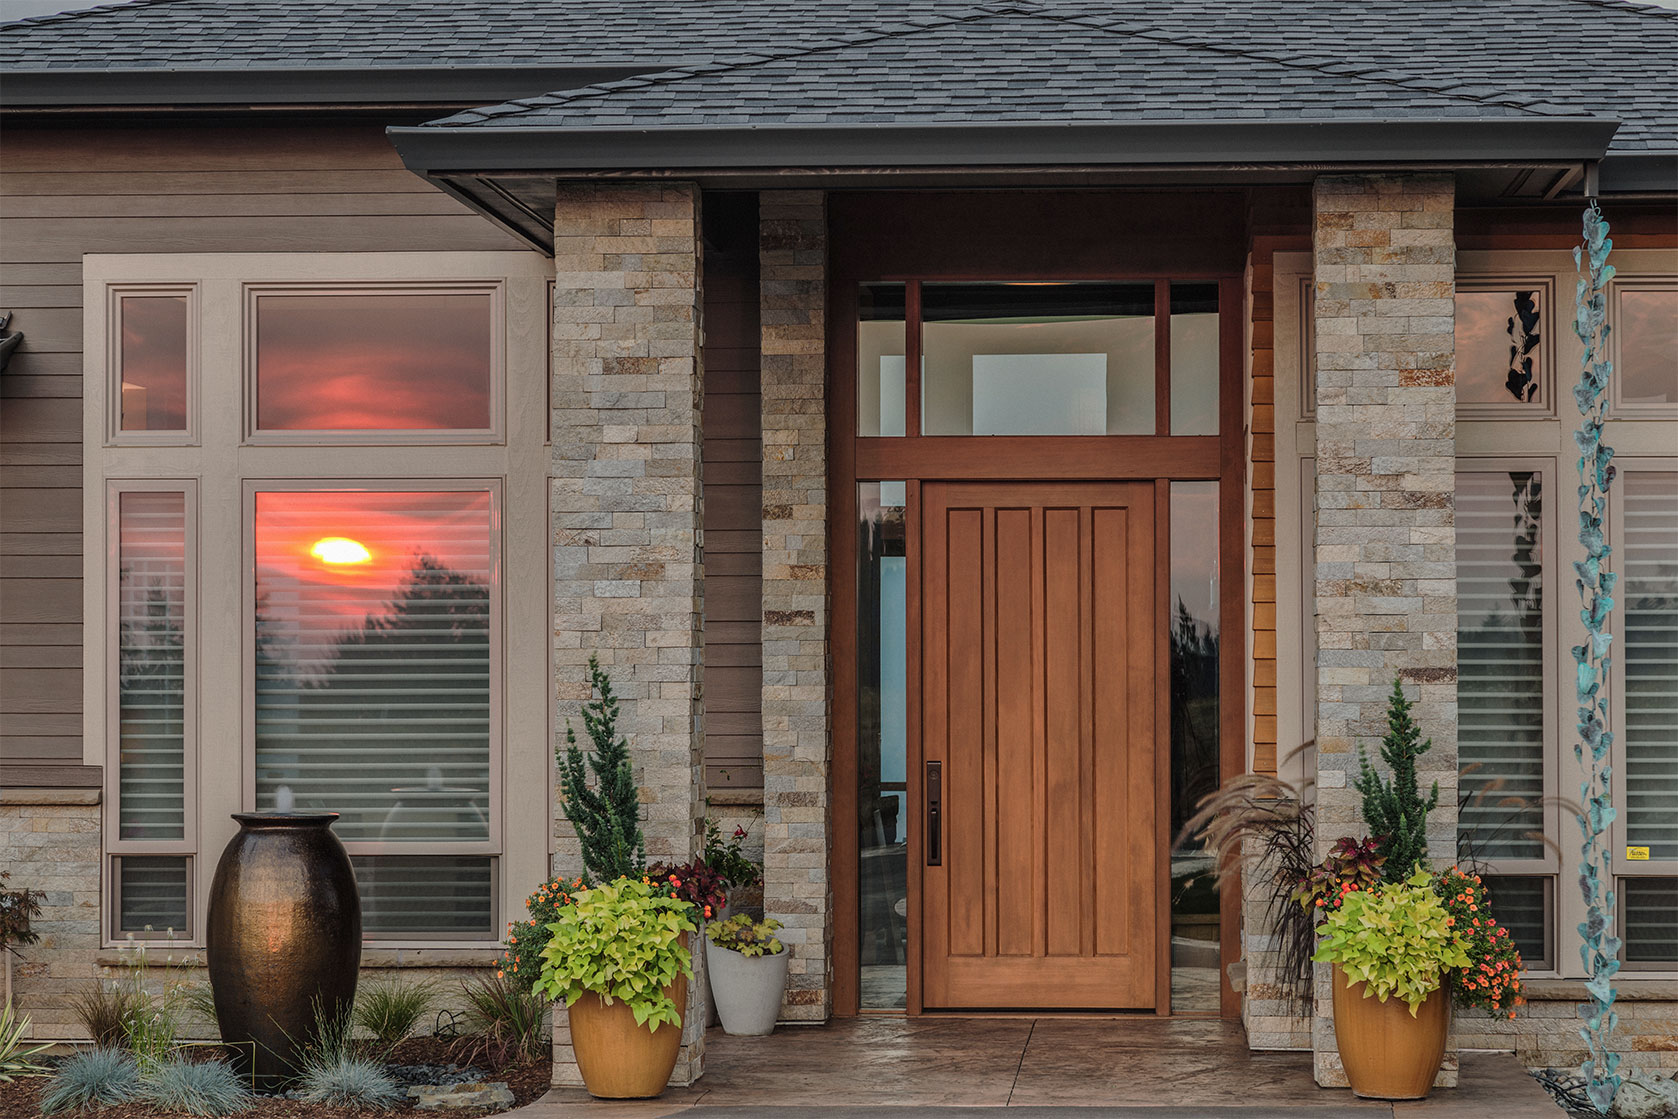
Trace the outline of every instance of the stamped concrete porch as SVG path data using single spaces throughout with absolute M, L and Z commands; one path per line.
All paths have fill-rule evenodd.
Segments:
M 1250 1053 L 1238 1024 L 1222 1021 L 1144 1018 L 913 1018 L 864 1017 L 838 1020 L 824 1026 L 784 1026 L 768 1038 L 733 1038 L 714 1028 L 707 1037 L 704 1077 L 690 1089 L 672 1089 L 660 1100 L 612 1103 L 593 1100 L 579 1089 L 556 1089 L 533 1105 L 508 1113 L 509 1119 L 660 1119 L 669 1115 L 690 1119 L 827 1119 L 844 1116 L 886 1119 L 964 1115 L 977 1108 L 1016 1108 L 1021 1119 L 1127 1117 L 1178 1119 L 1195 1116 L 1271 1119 L 1304 1115 L 1314 1119 L 1562 1119 L 1564 1114 L 1509 1054 L 1463 1053 L 1461 1088 L 1437 1091 L 1427 1102 L 1396 1105 L 1355 1099 L 1349 1091 L 1320 1089 L 1313 1082 L 1310 1053 Z

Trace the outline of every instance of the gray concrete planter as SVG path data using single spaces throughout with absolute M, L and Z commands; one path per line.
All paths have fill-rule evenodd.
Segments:
M 782 1003 L 788 974 L 790 952 L 786 950 L 774 955 L 748 957 L 730 949 L 721 948 L 707 940 L 705 945 L 707 966 L 717 1009 L 724 1032 L 738 1036 L 760 1036 L 770 1034 L 774 1029 Z

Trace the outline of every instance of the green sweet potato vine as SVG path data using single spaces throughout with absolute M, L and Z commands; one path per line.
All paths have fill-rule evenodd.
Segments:
M 600 996 L 608 1007 L 620 999 L 629 1005 L 637 1022 L 655 1032 L 661 1023 L 679 1027 L 682 1019 L 673 1000 L 663 990 L 679 977 L 692 978 L 691 954 L 683 935 L 696 930 L 688 903 L 670 895 L 666 886 L 643 879 L 621 879 L 575 892 L 548 928 L 551 937 L 541 951 L 541 975 L 536 988 L 569 1007 L 586 992 Z
M 1433 876 L 1419 869 L 1400 885 L 1388 885 L 1374 891 L 1356 890 L 1344 894 L 1339 907 L 1329 912 L 1322 925 L 1322 938 L 1314 960 L 1341 965 L 1349 983 L 1365 983 L 1367 993 L 1383 1002 L 1395 995 L 1406 1002 L 1413 1017 L 1426 997 L 1442 985 L 1450 971 L 1468 967 L 1471 962 L 1453 926 L 1455 922 L 1434 889 Z

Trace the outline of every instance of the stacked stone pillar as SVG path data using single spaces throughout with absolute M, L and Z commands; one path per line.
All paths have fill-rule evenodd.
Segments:
M 686 861 L 694 851 L 703 812 L 702 724 L 701 251 L 699 190 L 691 184 L 618 184 L 560 185 L 556 202 L 551 488 L 554 568 L 554 652 L 561 734 L 589 698 L 587 658 L 596 655 L 622 701 L 619 725 L 634 754 L 649 859 Z M 689 1085 L 702 1073 L 704 1012 L 690 1015 L 672 1084 Z M 581 1084 L 570 1046 L 566 1014 L 555 1015 L 554 1083 Z M 581 865 L 573 832 L 557 810 L 558 874 L 575 874 Z
M 1395 674 L 1416 703 L 1414 715 L 1434 747 L 1418 763 L 1421 787 L 1439 781 L 1440 805 L 1429 817 L 1428 848 L 1436 865 L 1453 862 L 1455 852 L 1457 759 L 1455 527 L 1454 523 L 1455 422 L 1453 180 L 1449 175 L 1323 176 L 1314 184 L 1314 323 L 1316 411 L 1316 508 L 1314 574 L 1317 644 L 1317 856 L 1322 858 L 1338 836 L 1365 834 L 1358 795 L 1350 786 L 1357 772 L 1360 743 L 1375 759 L 1386 724 L 1386 704 Z M 1317 967 L 1312 1037 L 1316 1079 L 1327 1087 L 1347 1084 L 1333 1034 L 1328 967 Z M 1437 1083 L 1455 1085 L 1457 1057 L 1453 1046 Z
M 783 1018 L 822 1021 L 831 1014 L 831 891 L 827 832 L 829 745 L 825 376 L 826 236 L 825 195 L 819 191 L 764 191 L 760 198 L 762 493 L 762 617 L 765 852 L 764 911 L 786 924 L 780 936 L 793 953 Z

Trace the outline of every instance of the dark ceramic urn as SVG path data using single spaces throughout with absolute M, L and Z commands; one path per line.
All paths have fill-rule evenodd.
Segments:
M 257 1084 L 271 1089 L 293 1078 L 300 1051 L 313 1034 L 317 1009 L 328 1016 L 348 1013 L 354 999 L 361 949 L 361 909 L 357 886 L 346 850 L 331 829 L 336 813 L 242 813 L 232 816 L 242 827 L 221 856 L 211 888 L 206 936 L 208 970 L 222 1039 L 236 1051 L 240 1063 L 253 1061 Z

